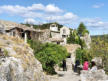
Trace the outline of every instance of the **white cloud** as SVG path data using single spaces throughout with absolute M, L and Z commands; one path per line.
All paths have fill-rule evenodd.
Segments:
M 6 14 L 17 16 L 15 15 L 22 17 L 27 20 L 28 19 L 34 19 L 38 20 L 39 18 L 39 21 L 42 20 L 41 22 L 51 21 L 54 22 L 52 21 L 57 22 L 58 22 L 63 24 L 72 22 L 78 19 L 78 16 L 77 15 L 72 13 L 73 12 L 65 12 L 57 6 L 53 4 L 49 4 L 45 6 L 46 5 L 40 4 L 33 4 L 33 5 L 25 7 L 26 6 L 14 5 L 6 5 L 0 6 L 0 10 L 4 13 L 8 13 Z
M 102 3 L 100 4 L 96 4 L 91 7 L 96 8 L 100 8 L 105 5 Z
M 46 7 L 42 4 L 33 4 L 33 5 L 26 8 L 29 10 L 44 10 L 45 8 Z
M 13 14 L 17 15 L 16 14 L 20 15 L 18 14 L 22 14 L 28 12 L 28 11 L 25 7 L 17 5 L 16 6 L 8 5 L 3 5 L 5 6 L 0 6 L 0 10 L 5 13 Z
M 25 19 L 24 22 L 24 23 L 31 24 L 36 24 L 36 20 L 31 18 L 27 18 L 29 19 Z
M 52 4 L 47 5 L 45 6 L 42 4 L 33 4 L 32 6 L 28 6 L 26 7 L 18 5 L 12 6 L 14 5 L 6 5 L 0 6 L 0 10 L 5 13 L 16 14 L 20 14 L 18 15 L 31 12 L 38 12 L 39 9 L 41 12 L 47 12 L 52 14 L 53 12 L 53 14 L 62 12 L 62 10 L 58 7 Z
M 64 15 L 64 19 L 69 19 L 67 20 L 71 19 L 69 20 L 75 20 L 79 17 L 78 16 L 70 12 L 69 12 Z
M 87 27 L 92 28 L 98 29 L 96 28 L 101 29 L 108 29 L 108 22 L 101 21 L 103 20 L 100 18 L 86 18 L 82 20 L 87 26 Z
M 63 15 L 59 15 L 51 16 L 46 16 L 46 18 L 45 19 L 50 22 L 58 22 L 62 24 L 66 24 L 67 23 L 68 24 L 73 22 L 77 20 L 78 18 L 79 17 L 71 12 L 68 12 Z
M 60 13 L 64 11 L 62 10 L 58 7 L 53 4 L 50 4 L 46 6 L 45 11 L 49 13 Z
M 42 18 L 43 17 L 43 13 L 35 12 L 29 12 L 22 14 L 22 17 L 27 18 Z

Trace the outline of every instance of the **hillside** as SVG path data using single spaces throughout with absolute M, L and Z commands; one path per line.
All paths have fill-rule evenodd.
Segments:
M 98 39 L 96 38 L 101 38 L 99 39 L 106 41 L 104 42 L 108 42 L 108 35 L 107 34 L 105 35 L 99 35 L 91 36 L 92 40 L 92 41 Z
M 30 45 L 25 44 L 23 40 L 13 37 L 9 37 L 4 35 L 0 35 L 0 81 L 48 81 L 48 80 L 43 72 L 41 63 L 36 59 L 35 58 L 33 52 L 33 50 L 28 46 Z

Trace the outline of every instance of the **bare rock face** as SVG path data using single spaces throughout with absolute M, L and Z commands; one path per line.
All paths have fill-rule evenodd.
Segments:
M 85 42 L 87 49 L 90 49 L 91 39 L 90 35 L 86 33 L 83 37 L 80 38 L 85 41 Z
M 94 72 L 88 71 L 82 71 L 80 77 L 81 75 L 81 81 L 108 81 L 108 77 L 105 73 L 104 70 L 98 70 Z
M 0 35 L 0 81 L 49 81 L 48 79 L 43 72 L 41 63 L 37 60 L 36 60 L 34 56 L 33 51 L 29 46 L 30 45 L 24 44 L 24 42 L 23 41 L 17 38 L 5 36 Z

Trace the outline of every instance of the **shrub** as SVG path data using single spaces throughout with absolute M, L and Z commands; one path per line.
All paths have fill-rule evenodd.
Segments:
M 41 50 L 39 50 L 41 51 L 36 54 L 35 55 L 37 59 L 41 62 L 44 70 L 49 74 L 55 74 L 54 66 L 57 64 L 58 64 L 67 57 L 68 54 L 65 48 L 59 45 L 49 43 L 45 43 L 47 44 L 44 44 Z
M 79 60 L 81 64 L 83 64 L 85 59 L 89 59 L 88 60 L 90 63 L 93 57 L 91 53 L 90 54 L 89 50 L 82 49 L 78 48 L 76 51 L 76 60 Z
M 33 41 L 31 40 L 29 41 L 28 41 L 30 45 L 34 50 L 34 54 L 37 59 L 42 63 L 43 70 L 47 72 L 49 74 L 55 74 L 56 73 L 54 67 L 57 63 L 58 64 L 66 58 L 68 54 L 66 49 L 63 47 L 62 46 L 50 43 L 40 44 L 42 43 L 38 44 L 37 41 Z

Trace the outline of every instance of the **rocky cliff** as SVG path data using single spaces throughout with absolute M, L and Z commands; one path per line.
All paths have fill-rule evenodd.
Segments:
M 23 41 L 23 40 L 17 38 L 11 37 L 0 35 L 0 81 L 49 81 L 48 79 L 43 72 L 42 67 L 42 66 L 38 60 L 36 60 L 33 54 L 33 50 L 28 46 L 30 45 L 25 44 Z

